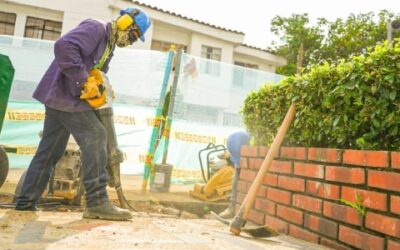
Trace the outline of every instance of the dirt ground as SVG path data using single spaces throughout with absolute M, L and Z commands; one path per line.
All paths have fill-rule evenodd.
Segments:
M 300 249 L 309 250 L 325 248 L 286 236 L 256 239 L 243 233 L 239 236 L 233 236 L 229 231 L 229 227 L 213 219 L 206 213 L 210 210 L 221 211 L 228 205 L 227 201 L 214 204 L 195 200 L 188 195 L 188 191 L 192 189 L 192 185 L 172 185 L 169 193 L 143 193 L 140 189 L 141 177 L 135 176 L 123 176 L 122 180 L 125 194 L 129 202 L 136 208 L 131 221 L 122 222 L 82 219 L 82 207 L 62 205 L 55 205 L 41 206 L 41 211 L 33 212 L 26 212 L 16 211 L 11 208 L 0 208 L 0 250 L 33 250 L 94 249 L 98 250 L 141 249 L 270 249 Z M 13 169 L 9 173 L 6 183 L 0 189 L 0 203 L 11 203 L 13 198 L 10 194 L 14 192 L 16 184 L 22 171 Z M 116 205 L 116 194 L 111 188 L 108 192 Z

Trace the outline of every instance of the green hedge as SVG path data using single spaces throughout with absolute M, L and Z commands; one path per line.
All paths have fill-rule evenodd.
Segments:
M 296 116 L 284 140 L 284 145 L 293 146 L 302 146 L 384 150 L 400 150 L 400 44 L 398 43 L 391 49 L 387 43 L 371 49 L 363 55 L 355 56 L 347 61 L 341 61 L 336 64 L 325 63 L 321 65 L 313 66 L 307 74 L 284 79 L 280 84 L 274 85 L 266 84 L 259 91 L 251 93 L 245 100 L 242 112 L 244 116 L 244 122 L 249 132 L 253 134 L 256 145 L 269 145 L 277 131 L 292 100 L 296 103 Z

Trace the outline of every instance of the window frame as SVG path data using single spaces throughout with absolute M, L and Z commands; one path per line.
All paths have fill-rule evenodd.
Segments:
M 14 35 L 16 22 L 17 16 L 17 14 L 15 13 L 3 11 L 0 11 L 0 15 L 4 14 L 5 16 L 5 21 L 2 21 L 0 17 L 0 25 L 4 24 L 4 33 L 1 26 L 0 27 L 0 34 L 3 35 Z M 8 26 L 12 26 L 12 32 L 10 33 L 6 33 L 7 27 L 10 27 Z M 12 16 L 14 17 L 14 22 L 6 22 L 8 21 L 8 17 L 9 17 Z
M 182 44 L 178 44 L 171 42 L 159 40 L 152 40 L 151 45 L 151 50 L 166 52 L 169 51 L 170 48 L 173 44 L 176 48 L 176 50 L 183 49 L 186 53 L 187 51 L 187 46 Z M 159 48 L 153 48 L 155 47 L 155 43 L 160 43 L 159 46 Z
M 63 22 L 52 20 L 36 17 L 31 16 L 27 16 L 26 20 L 24 33 L 24 37 L 45 40 L 51 40 L 56 41 L 61 35 Z M 38 23 L 38 21 L 43 23 L 39 27 Z M 32 32 L 32 35 L 28 34 L 28 32 Z M 55 26 L 50 26 L 49 24 L 53 24 Z M 30 24 L 29 22 L 33 22 L 32 21 L 34 22 Z M 59 27 L 56 26 L 59 25 Z
M 221 62 L 222 56 L 222 48 L 219 48 L 206 45 L 202 45 L 201 50 L 201 57 L 210 60 L 200 64 L 200 71 L 203 73 L 211 75 L 218 76 L 220 75 L 220 64 L 214 62 Z
M 254 78 L 255 74 L 254 72 L 250 70 L 245 70 L 248 69 L 259 70 L 259 65 L 257 64 L 248 63 L 239 61 L 234 61 L 234 65 L 242 68 L 238 69 L 235 69 L 233 73 L 233 77 L 232 84 L 235 86 L 241 87 L 245 85 L 244 84 L 245 81 L 250 79 L 250 80 Z

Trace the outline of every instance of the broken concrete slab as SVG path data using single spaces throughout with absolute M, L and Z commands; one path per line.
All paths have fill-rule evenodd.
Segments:
M 285 236 L 271 238 L 255 239 L 245 235 L 237 236 L 231 235 L 228 227 L 214 220 L 196 219 L 181 219 L 158 216 L 154 214 L 136 213 L 131 221 L 121 222 L 82 219 L 82 214 L 75 212 L 50 212 L 46 211 L 30 212 L 24 212 L 7 209 L 0 209 L 0 234 L 1 250 L 24 249 L 34 250 L 39 249 L 53 250 L 76 249 L 116 250 L 123 249 L 175 249 L 252 249 L 297 250 L 301 249 L 314 250 L 327 249 L 319 246 Z

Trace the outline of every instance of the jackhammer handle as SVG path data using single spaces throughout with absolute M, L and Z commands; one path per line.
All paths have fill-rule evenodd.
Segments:
M 288 110 L 284 119 L 278 131 L 276 136 L 273 141 L 269 150 L 253 182 L 237 214 L 232 221 L 230 230 L 234 235 L 238 235 L 241 231 L 240 229 L 246 221 L 250 210 L 253 206 L 258 190 L 262 183 L 266 173 L 268 172 L 269 168 L 278 152 L 281 144 L 288 129 L 294 117 L 295 113 L 295 105 L 296 104 L 292 103 Z

